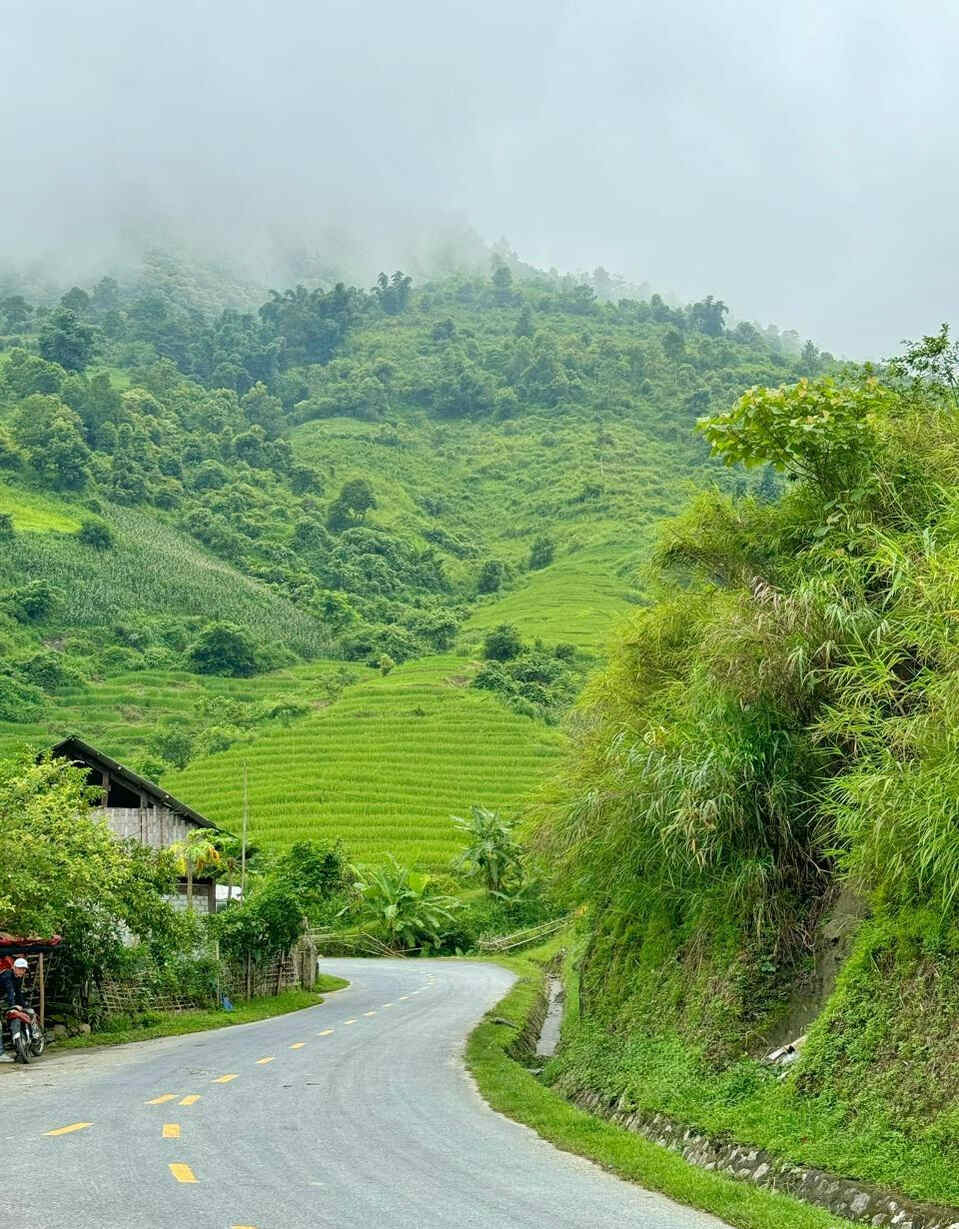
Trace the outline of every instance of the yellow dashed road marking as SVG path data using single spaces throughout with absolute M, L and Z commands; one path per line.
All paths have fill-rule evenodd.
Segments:
M 404 996 L 400 996 L 400 999 L 397 1001 L 407 1001 L 410 996 L 408 995 L 402 995 Z
M 146 1102 L 149 1105 L 159 1105 L 176 1099 L 176 1094 L 165 1094 Z
M 373 1016 L 376 1014 L 376 1010 L 372 1010 L 365 1013 L 363 1014 L 368 1017 Z
M 257 1065 L 262 1065 L 267 1064 L 273 1061 L 275 1056 L 268 1056 L 257 1060 Z
M 344 1020 L 344 1024 L 348 1025 L 357 1022 L 357 1018 L 352 1018 L 345 1021 Z
M 180 1139 L 180 1124 L 168 1123 L 163 1125 L 162 1136 L 165 1139 Z
M 390 1008 L 394 1005 L 392 1002 L 391 1003 L 383 1004 L 382 1007 L 383 1009 Z
M 291 1044 L 290 1049 L 296 1050 L 304 1047 L 306 1043 L 304 1042 L 300 1042 Z
M 331 1028 L 322 1031 L 316 1035 L 321 1036 L 326 1036 L 331 1034 L 335 1031 Z
M 197 1179 L 194 1174 L 190 1166 L 182 1163 L 170 1163 L 169 1168 L 171 1173 L 176 1180 L 181 1183 L 196 1183 Z
M 190 1106 L 196 1103 L 200 1099 L 200 1095 L 192 1094 L 184 1097 L 179 1101 L 179 1105 L 184 1106 Z
M 212 1081 L 215 1083 L 224 1084 L 233 1080 L 238 1077 L 236 1073 L 231 1073 L 217 1078 Z
M 50 1136 L 60 1136 L 87 1128 L 94 1124 L 87 1122 L 79 1122 L 46 1132 L 45 1135 Z

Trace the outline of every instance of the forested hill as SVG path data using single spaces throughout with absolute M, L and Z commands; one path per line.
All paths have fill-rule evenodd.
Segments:
M 660 299 L 612 301 L 609 278 L 578 281 L 497 267 L 488 278 L 454 278 L 418 286 L 398 272 L 368 290 L 344 286 L 271 292 L 258 311 L 197 309 L 187 269 L 129 287 L 106 278 L 43 306 L 14 293 L 0 301 L 0 639 L 4 676 L 0 720 L 63 727 L 63 695 L 141 670 L 248 676 L 330 657 L 390 669 L 396 663 L 452 650 L 474 658 L 485 630 L 515 624 L 530 650 L 522 668 L 489 664 L 485 684 L 526 714 L 552 717 L 576 690 L 587 653 L 602 646 L 614 621 L 637 598 L 636 571 L 651 526 L 701 484 L 744 485 L 711 460 L 693 430 L 697 416 L 726 407 L 748 386 L 815 374 L 831 361 L 794 336 L 742 323 L 727 329 L 725 304 L 711 298 L 679 309 Z M 765 470 L 748 481 L 772 495 L 776 480 Z

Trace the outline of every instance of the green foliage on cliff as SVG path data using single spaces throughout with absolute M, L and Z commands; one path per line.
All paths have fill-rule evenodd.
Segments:
M 654 554 L 658 600 L 627 625 L 607 670 L 588 687 L 574 731 L 578 745 L 567 776 L 543 809 L 538 838 L 559 859 L 569 895 L 590 901 L 595 929 L 581 972 L 583 1031 L 567 1062 L 569 1079 L 591 1072 L 653 1108 L 664 1108 L 814 1163 L 838 1166 L 938 1198 L 957 1196 L 937 1159 L 939 1145 L 955 1127 L 959 1089 L 940 1073 L 956 1012 L 936 987 L 954 984 L 959 911 L 959 791 L 955 763 L 959 683 L 959 438 L 950 386 L 919 379 L 912 356 L 885 371 L 748 391 L 732 409 L 701 424 L 716 452 L 732 464 L 773 465 L 787 476 L 787 491 L 777 502 L 704 493 L 665 528 Z M 847 883 L 886 920 L 868 924 L 793 1073 L 779 1111 L 771 1112 L 765 1076 L 747 1057 L 762 1055 L 808 971 L 810 945 L 840 883 Z M 668 1096 L 664 1084 L 679 1077 L 689 1055 L 688 1098 Z M 710 1081 L 723 1071 L 738 1071 L 739 1094 Z M 734 1114 L 713 1113 L 709 1097 L 738 1106 Z M 851 1147 L 852 1132 L 870 1141 L 868 1148 Z M 803 1145 L 818 1132 L 827 1146 Z

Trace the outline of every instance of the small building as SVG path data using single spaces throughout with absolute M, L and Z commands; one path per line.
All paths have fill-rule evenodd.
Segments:
M 203 829 L 220 832 L 216 825 L 155 783 L 143 777 L 75 736 L 70 736 L 50 749 L 54 757 L 68 759 L 74 764 L 87 770 L 89 785 L 103 789 L 102 801 L 93 805 L 104 814 L 110 830 L 119 838 L 132 838 L 155 849 L 164 849 L 182 841 L 194 830 Z M 195 878 L 193 884 L 194 910 L 212 913 L 216 911 L 216 885 L 213 879 Z M 187 886 L 185 878 L 180 881 L 177 903 L 185 906 Z

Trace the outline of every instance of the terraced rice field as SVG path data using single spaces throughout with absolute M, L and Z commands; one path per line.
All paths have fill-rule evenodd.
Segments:
M 526 639 L 541 638 L 548 644 L 566 642 L 588 651 L 601 652 L 607 647 L 617 627 L 634 607 L 637 594 L 630 581 L 635 566 L 625 567 L 626 577 L 617 576 L 619 561 L 613 552 L 600 548 L 561 556 L 548 568 L 528 573 L 515 588 L 497 599 L 475 609 L 463 628 L 463 636 L 479 638 L 491 627 L 505 623 L 516 625 Z
M 76 734 L 122 762 L 146 753 L 147 734 L 156 725 L 168 720 L 191 719 L 197 706 L 208 697 L 226 695 L 245 702 L 265 700 L 284 694 L 306 695 L 318 704 L 324 703 L 316 682 L 325 674 L 341 668 L 344 663 L 320 661 L 245 679 L 202 676 L 176 671 L 127 672 L 80 688 L 63 689 L 51 704 L 50 712 L 41 725 L 0 723 L 0 756 L 24 745 L 42 749 L 68 734 Z
M 402 862 L 442 868 L 461 846 L 450 818 L 475 803 L 513 813 L 550 772 L 564 745 L 562 733 L 513 714 L 488 695 L 467 688 L 463 660 L 447 656 L 417 662 L 350 687 L 331 706 L 285 728 L 273 729 L 255 742 L 194 763 L 186 771 L 164 779 L 166 787 L 229 830 L 239 830 L 242 812 L 242 768 L 248 767 L 251 836 L 271 848 L 282 848 L 295 840 L 313 837 L 341 838 L 354 860 L 380 859 L 392 851 Z

